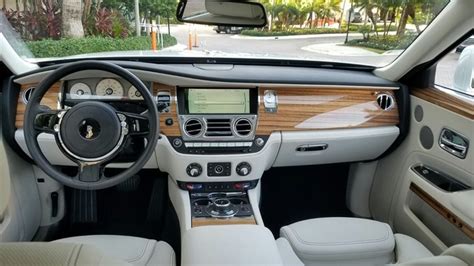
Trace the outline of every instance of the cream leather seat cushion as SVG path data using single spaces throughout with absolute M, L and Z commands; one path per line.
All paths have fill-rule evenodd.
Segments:
M 68 243 L 83 244 L 95 247 L 99 251 L 105 255 L 128 263 L 134 265 L 175 265 L 175 254 L 171 246 L 165 242 L 129 236 L 109 235 L 91 235 L 87 236 L 81 236 L 62 239 L 56 241 L 53 243 Z
M 459 244 L 450 247 L 438 256 L 427 257 L 408 261 L 397 265 L 410 266 L 443 266 L 447 265 L 452 266 L 469 266 L 474 265 L 474 244 Z
M 298 222 L 281 228 L 280 232 L 280 236 L 288 240 L 295 252 L 305 265 L 382 265 L 393 261 L 395 242 L 393 232 L 388 224 L 366 219 L 350 218 L 317 218 Z
M 66 265 L 70 266 L 83 265 L 93 266 L 98 265 L 110 265 L 125 266 L 130 264 L 107 256 L 102 253 L 93 246 L 73 243 L 54 243 L 32 242 L 17 242 L 13 243 L 4 243 L 0 244 L 0 265 L 16 265 L 47 266 Z

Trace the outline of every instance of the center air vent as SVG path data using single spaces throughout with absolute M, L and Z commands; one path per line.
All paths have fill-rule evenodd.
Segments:
M 209 137 L 219 137 L 232 136 L 231 125 L 231 121 L 230 119 L 218 118 L 208 118 L 210 119 L 206 119 L 206 122 L 207 126 L 205 135 Z
M 388 110 L 392 108 L 394 104 L 394 101 L 392 96 L 388 94 L 384 93 L 377 95 L 377 103 L 381 109 L 386 110 Z
M 184 125 L 184 130 L 187 135 L 191 137 L 195 137 L 200 135 L 202 133 L 203 129 L 203 125 L 201 121 L 197 119 L 193 118 L 191 118 L 186 121 Z
M 238 120 L 237 120 L 234 127 L 235 127 L 235 132 L 240 136 L 248 136 L 252 131 L 252 126 L 251 122 L 247 119 L 242 118 Z

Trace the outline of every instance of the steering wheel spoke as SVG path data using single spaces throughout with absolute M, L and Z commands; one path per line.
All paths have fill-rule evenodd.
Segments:
M 78 164 L 78 172 L 74 179 L 76 179 L 82 182 L 98 182 L 105 178 L 103 171 L 104 167 L 101 162 L 93 163 L 84 162 L 80 161 L 82 162 L 77 162 Z
M 125 122 L 126 128 L 126 135 L 133 136 L 145 136 L 145 137 L 149 134 L 150 130 L 149 124 L 149 120 L 148 116 L 142 114 L 138 114 L 125 112 L 117 112 L 117 114 L 121 122 L 121 123 Z
M 61 117 L 65 112 L 65 110 L 52 110 L 45 106 L 39 106 L 36 112 L 34 120 L 34 129 L 37 134 L 43 133 L 52 134 L 56 134 L 59 130 L 59 122 Z

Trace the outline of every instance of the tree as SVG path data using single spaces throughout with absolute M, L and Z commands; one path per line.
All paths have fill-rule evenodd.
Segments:
M 62 23 L 63 21 L 62 30 L 62 36 L 65 37 L 76 38 L 80 38 L 84 37 L 84 31 L 82 21 L 82 17 L 81 0 L 63 0 L 62 9 Z

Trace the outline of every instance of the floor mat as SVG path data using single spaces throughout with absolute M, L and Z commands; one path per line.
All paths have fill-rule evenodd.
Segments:
M 261 181 L 262 194 L 261 195 L 261 210 L 262 216 L 265 226 L 271 230 L 275 237 L 279 237 L 279 230 L 282 226 L 306 219 L 322 217 L 348 217 L 352 216 L 351 212 L 347 209 L 345 202 L 346 196 L 346 189 L 349 166 L 348 164 L 336 164 L 332 165 L 291 167 L 273 168 L 265 173 Z
M 179 224 L 173 208 L 168 196 L 167 181 L 167 175 L 156 171 L 144 170 L 139 173 L 140 177 L 139 182 L 135 180 L 130 184 L 124 186 L 114 187 L 97 191 L 97 209 L 98 221 L 95 223 L 77 223 L 66 217 L 60 234 L 56 238 L 61 238 L 73 236 L 100 234 L 109 234 L 133 236 L 166 241 L 177 251 L 180 247 L 179 233 Z M 67 203 L 72 203 L 73 189 L 66 189 Z

